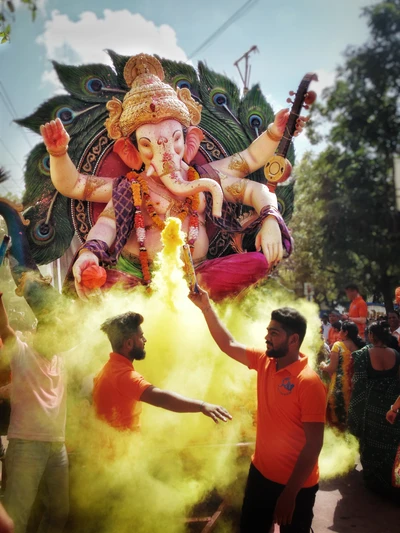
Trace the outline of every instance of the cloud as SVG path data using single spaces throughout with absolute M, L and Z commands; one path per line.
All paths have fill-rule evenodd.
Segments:
M 182 61 L 187 61 L 187 57 L 183 49 L 178 46 L 175 30 L 171 27 L 165 24 L 157 26 L 151 21 L 145 19 L 142 15 L 132 13 L 127 10 L 112 11 L 107 9 L 103 13 L 103 17 L 97 17 L 95 13 L 88 11 L 83 12 L 75 23 L 68 16 L 57 11 L 51 12 L 51 19 L 46 22 L 44 33 L 37 38 L 36 42 L 44 46 L 47 59 L 76 65 L 86 63 L 112 63 L 104 50 L 111 49 L 120 54 L 129 56 L 142 52 L 151 54 L 155 53 L 173 60 Z M 59 86 L 55 76 L 49 70 L 43 73 L 42 82 Z
M 323 69 L 318 69 L 316 73 L 318 77 L 318 82 L 312 82 L 310 88 L 316 92 L 319 99 L 321 98 L 322 93 L 325 88 L 330 87 L 334 85 L 336 75 L 336 71 L 327 71 Z

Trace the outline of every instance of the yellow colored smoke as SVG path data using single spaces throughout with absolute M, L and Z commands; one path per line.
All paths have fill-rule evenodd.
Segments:
M 324 443 L 322 451 L 319 458 L 319 466 L 321 479 L 331 479 L 349 472 L 354 468 L 358 460 L 358 456 L 359 448 L 357 439 L 354 436 L 347 432 L 344 433 L 326 426 L 324 434 Z
M 154 290 L 150 293 L 142 286 L 131 292 L 114 290 L 92 305 L 74 305 L 74 334 L 79 333 L 81 342 L 66 358 L 69 375 L 68 420 L 67 432 L 71 466 L 71 521 L 74 531 L 105 533 L 183 533 L 188 530 L 184 519 L 189 516 L 194 506 L 214 491 L 238 508 L 241 504 L 246 476 L 255 439 L 256 374 L 220 352 L 211 337 L 202 314 L 187 298 L 188 289 L 183 277 L 180 247 L 183 241 L 178 223 L 173 222 L 164 233 L 165 241 L 153 282 Z M 95 418 L 88 393 L 93 377 L 107 361 L 111 348 L 106 337 L 99 329 L 105 319 L 127 311 L 139 312 L 144 316 L 143 331 L 147 339 L 145 360 L 134 362 L 135 369 L 155 386 L 226 407 L 234 417 L 231 422 L 218 424 L 201 414 L 179 414 L 143 404 L 141 434 L 120 433 Z M 308 318 L 308 328 L 302 351 L 310 356 L 310 363 L 316 360 L 315 347 L 318 343 L 320 323 L 316 305 L 296 298 L 292 293 L 271 281 L 237 298 L 215 306 L 219 315 L 237 340 L 245 344 L 264 349 L 266 329 L 273 309 L 287 305 L 295 307 Z M 351 466 L 343 443 L 328 431 L 320 470 L 325 477 Z M 71 338 L 71 326 L 65 333 L 65 341 Z M 226 531 L 234 529 L 227 524 Z

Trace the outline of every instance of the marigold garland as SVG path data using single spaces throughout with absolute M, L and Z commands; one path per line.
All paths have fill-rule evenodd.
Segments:
M 139 259 L 143 275 L 144 283 L 148 286 L 151 281 L 151 277 L 148 254 L 145 244 L 146 232 L 143 215 L 141 209 L 143 200 L 146 206 L 146 209 L 154 224 L 162 231 L 165 227 L 165 223 L 157 213 L 151 200 L 147 183 L 143 176 L 132 171 L 125 176 L 132 182 L 131 186 L 133 201 L 135 208 L 134 222 L 136 234 L 140 249 L 139 252 Z M 199 222 L 197 210 L 200 204 L 200 196 L 197 192 L 195 195 L 186 197 L 181 210 L 177 216 L 183 224 L 190 210 L 189 227 L 187 237 L 187 241 L 192 252 L 199 233 Z M 189 167 L 187 174 L 188 181 L 193 181 L 199 179 L 199 174 L 193 167 Z
M 347 425 L 347 418 L 351 392 L 351 383 L 352 365 L 351 356 L 345 344 L 341 342 L 338 346 L 339 349 L 338 354 L 339 358 L 337 371 L 332 375 L 328 393 L 328 397 L 329 419 L 331 424 L 344 430 Z

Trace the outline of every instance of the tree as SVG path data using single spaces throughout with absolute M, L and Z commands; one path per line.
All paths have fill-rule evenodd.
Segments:
M 0 184 L 8 179 L 9 179 L 9 172 L 7 170 L 0 166 Z
M 332 127 L 326 138 L 328 147 L 317 156 L 305 159 L 298 171 L 296 212 L 292 223 L 298 251 L 294 257 L 299 278 L 313 275 L 307 262 L 320 271 L 316 277 L 319 292 L 333 289 L 337 296 L 348 280 L 358 282 L 365 291 L 377 298 L 383 298 L 387 309 L 391 308 L 395 288 L 400 279 L 400 265 L 398 259 L 400 247 L 400 216 L 395 207 L 393 157 L 400 152 L 400 0 L 388 0 L 362 10 L 371 32 L 368 42 L 359 48 L 351 47 L 345 51 L 345 64 L 338 69 L 335 84 L 324 92 L 324 103 L 315 106 L 312 115 L 311 139 L 317 142 L 321 137 L 318 132 L 319 126 L 329 121 Z M 307 216 L 305 223 L 300 222 L 304 212 Z M 324 288 L 327 273 L 329 284 Z
M 15 6 L 13 0 L 0 0 L 0 43 L 3 44 L 10 41 L 11 29 L 11 24 L 15 19 Z M 32 21 L 36 20 L 37 8 L 37 0 L 21 0 L 22 4 L 23 4 L 31 11 Z

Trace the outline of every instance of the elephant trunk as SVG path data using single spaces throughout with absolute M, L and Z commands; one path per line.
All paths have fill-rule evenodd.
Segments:
M 222 189 L 217 182 L 209 178 L 204 178 L 194 181 L 187 181 L 175 172 L 160 176 L 160 179 L 166 188 L 175 195 L 180 197 L 191 196 L 199 192 L 207 191 L 211 193 L 213 202 L 212 209 L 212 215 L 215 217 L 221 217 L 222 213 L 223 195 Z

